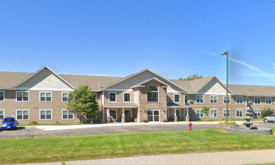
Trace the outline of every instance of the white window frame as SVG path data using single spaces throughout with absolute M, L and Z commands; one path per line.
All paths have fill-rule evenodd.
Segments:
M 261 110 L 259 109 L 255 109 L 254 112 L 253 111 L 254 114 L 253 114 L 255 118 L 256 117 L 261 117 Z M 255 115 L 255 111 L 259 111 L 259 113 L 260 111 L 259 116 L 255 116 Z
M 30 101 L 30 94 L 29 91 L 16 91 L 16 102 L 29 102 Z M 28 101 L 25 101 L 23 100 L 23 97 L 22 97 L 22 101 L 19 101 L 17 99 L 18 92 L 27 92 L 28 93 Z M 22 96 L 24 96 L 22 95 Z
M 231 111 L 232 110 L 228 109 L 228 117 L 231 117 Z M 223 109 L 223 117 L 226 117 L 225 113 L 226 109 Z
M 91 93 L 94 94 L 95 101 L 97 101 L 97 93 Z
M 243 96 L 236 96 L 236 104 L 243 104 L 244 100 Z M 238 98 L 243 98 L 241 100 L 243 101 L 240 103 L 238 103 Z
M 202 109 L 196 109 L 196 118 L 200 118 L 204 118 L 204 112 L 203 114 Z M 201 115 L 202 113 L 202 117 L 200 115 L 199 117 L 197 116 L 198 112 L 199 110 Z
M 64 102 L 68 102 L 69 96 L 69 92 L 62 92 L 61 97 L 61 101 Z M 67 93 L 67 101 L 63 101 L 63 97 L 64 99 L 63 94 L 66 93 Z
M 117 116 L 118 118 L 117 113 L 117 109 L 110 109 L 109 112 L 111 118 L 111 111 L 116 111 L 116 118 L 113 119 L 116 120 L 117 120 Z
M 40 91 L 39 94 L 39 102 L 53 102 L 53 95 L 51 91 L 48 92 L 44 91 Z M 45 101 L 41 101 L 41 93 L 45 93 Z M 51 93 L 51 101 L 47 101 L 47 93 Z
M 3 111 L 3 120 L 5 117 L 5 109 L 0 109 L 0 111 Z M 1 118 L 0 120 L 2 120 Z
M 108 101 L 111 102 L 117 102 L 117 92 L 108 92 Z M 110 94 L 113 93 L 115 94 L 115 101 L 110 101 Z
M 39 120 L 53 120 L 52 109 L 40 109 L 39 112 Z M 41 111 L 51 111 L 51 119 L 46 119 L 46 117 L 45 115 L 45 119 L 41 119 Z M 45 113 L 46 116 L 48 114 Z
M 26 120 L 30 120 L 30 110 L 28 109 L 16 109 L 16 120 L 21 120 L 19 121 Z M 22 119 L 18 119 L 17 117 L 18 111 L 22 111 Z M 24 119 L 24 115 L 23 111 L 28 111 L 28 119 Z
M 218 96 L 216 95 L 211 95 L 210 98 L 210 104 L 217 104 L 218 104 L 218 100 Z M 216 97 L 216 101 L 217 101 L 216 103 L 214 103 L 214 101 L 213 99 L 213 103 L 211 103 L 212 99 L 211 101 L 211 97 L 214 97 L 212 98 Z
M 174 94 L 174 101 L 175 103 L 180 103 L 181 98 L 180 95 L 181 94 Z M 179 97 L 179 101 L 177 102 L 176 101 L 176 95 L 180 96 Z
M 254 97 L 254 104 L 257 104 L 257 105 L 261 104 L 261 97 Z M 256 103 L 256 99 L 258 99 L 259 99 L 259 104 L 258 102 Z M 258 100 L 257 100 L 257 101 L 258 101 Z
M 131 103 L 131 93 L 129 92 L 123 92 L 123 102 L 129 103 L 130 101 Z M 130 96 L 130 100 L 129 101 L 125 101 L 125 94 L 129 94 Z
M 265 104 L 270 105 L 272 104 L 272 97 L 265 97 Z M 267 99 L 270 99 L 270 103 L 267 103 Z
M 227 100 L 229 100 L 228 104 L 232 103 L 231 102 L 231 98 L 232 97 L 228 96 L 229 99 Z M 225 100 L 226 96 L 223 96 L 223 103 L 226 104 Z
M 154 102 L 152 103 L 156 102 L 159 102 L 160 101 L 159 98 L 160 97 L 159 94 L 159 90 L 157 86 L 151 85 L 152 86 L 156 87 L 157 89 L 157 91 L 147 91 L 147 102 Z M 158 94 L 158 98 L 157 99 L 159 100 L 155 101 L 148 101 L 148 92 L 157 93 Z M 149 85 L 149 87 L 150 87 L 150 86 Z
M 204 95 L 196 95 L 196 102 L 197 104 L 204 104 L 204 100 Z M 198 99 L 197 98 L 198 96 L 202 96 L 202 100 L 203 102 L 202 103 L 198 102 L 200 103 L 197 102 Z
M 5 91 L 0 91 L 1 92 L 3 92 L 3 100 L 1 101 L 0 99 L 0 102 L 4 102 L 5 100 Z M 16 97 L 16 99 L 17 99 L 17 98 Z
M 235 116 L 238 117 L 243 117 L 243 113 L 243 109 L 236 109 Z M 238 116 L 237 113 L 239 111 L 241 111 L 242 112 L 242 116 Z
M 184 103 L 187 104 L 188 104 L 188 95 L 185 95 L 184 99 L 185 97 L 185 99 Z
M 70 118 L 64 119 L 63 116 L 63 111 L 67 111 L 67 116 L 69 116 L 69 110 L 65 109 L 62 109 L 61 118 L 62 120 L 74 120 L 74 112 L 73 114 L 73 118 L 71 119 Z
M 210 109 L 210 118 L 216 118 L 218 117 L 218 110 L 216 109 Z M 216 111 L 217 113 L 216 112 L 217 116 L 216 117 L 214 116 L 212 117 L 211 115 L 211 111 Z

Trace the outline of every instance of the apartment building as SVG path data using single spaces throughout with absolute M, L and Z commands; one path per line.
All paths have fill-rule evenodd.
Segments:
M 68 123 L 75 123 L 80 122 L 74 114 L 67 110 L 68 94 L 80 85 L 88 85 L 94 93 L 100 107 L 98 115 L 97 121 L 102 123 L 115 122 L 159 122 L 174 121 L 197 120 L 219 120 L 226 117 L 226 87 L 217 77 L 213 76 L 195 80 L 188 81 L 180 80 L 170 80 L 148 69 L 135 73 L 126 77 L 110 77 L 56 74 L 53 70 L 46 66 L 34 73 L 0 72 L 0 120 L 9 116 L 13 116 L 17 119 L 19 123 L 25 124 L 31 121 L 36 121 L 41 124 Z M 229 119 L 242 119 L 245 115 L 247 108 L 253 109 L 255 117 L 260 116 L 262 109 L 267 108 L 275 109 L 275 87 L 267 86 L 233 85 L 229 85 Z M 208 116 L 204 115 L 201 110 L 203 106 L 210 107 L 210 112 Z

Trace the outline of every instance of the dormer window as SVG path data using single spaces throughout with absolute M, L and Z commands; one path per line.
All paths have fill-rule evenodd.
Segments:
M 148 100 L 148 102 L 158 102 L 158 91 L 157 87 L 153 86 L 149 86 L 147 94 Z

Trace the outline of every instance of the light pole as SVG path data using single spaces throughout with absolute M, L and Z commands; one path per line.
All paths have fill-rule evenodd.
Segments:
M 224 56 L 225 54 L 227 58 L 226 63 L 226 123 L 228 123 L 228 99 L 229 101 L 228 96 L 228 56 L 229 52 L 227 50 L 226 52 L 222 52 L 220 55 Z

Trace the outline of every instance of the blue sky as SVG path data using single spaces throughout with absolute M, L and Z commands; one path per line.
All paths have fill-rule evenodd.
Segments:
M 175 79 L 193 74 L 199 74 L 205 76 L 216 75 L 221 81 L 225 82 L 225 70 L 226 58 L 218 54 L 224 51 L 230 50 L 229 77 L 229 83 L 234 84 L 269 85 L 275 85 L 275 0 L 57 0 L 28 0 L 18 1 L 0 1 L 0 71 L 33 72 L 46 65 L 58 73 L 117 76 L 125 76 L 147 68 L 169 79 Z

